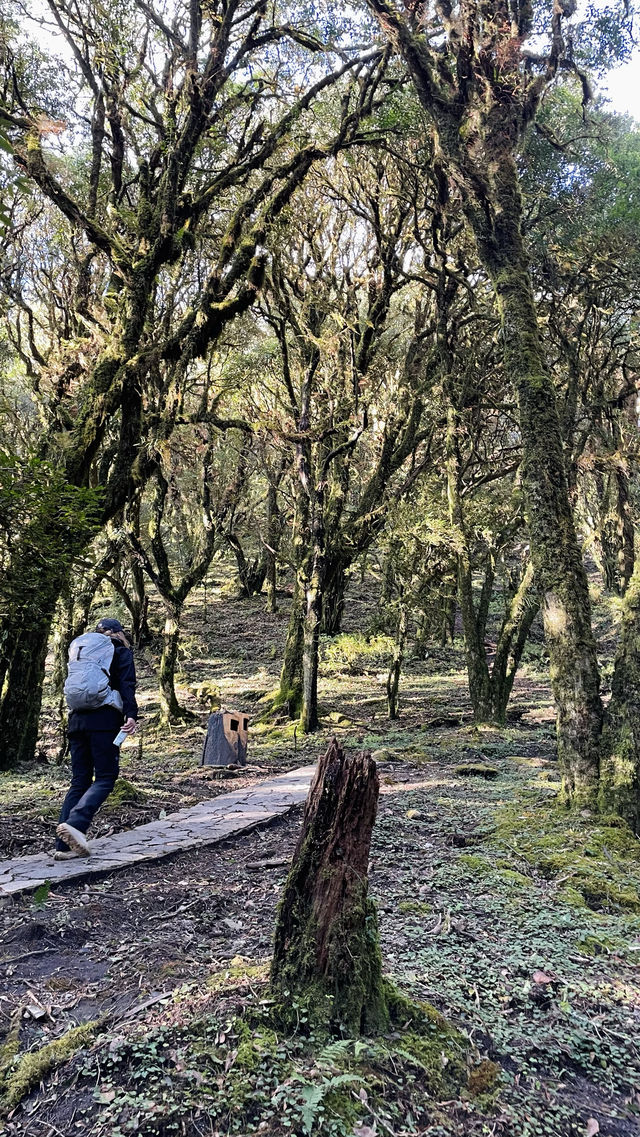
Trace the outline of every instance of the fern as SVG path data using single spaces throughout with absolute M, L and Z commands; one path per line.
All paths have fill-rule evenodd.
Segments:
M 305 1085 L 300 1088 L 300 1094 L 303 1103 L 301 1107 L 301 1119 L 304 1133 L 309 1137 L 312 1131 L 319 1108 L 326 1095 L 333 1090 L 348 1084 L 361 1083 L 362 1078 L 354 1074 L 340 1074 L 325 1080 L 319 1085 Z

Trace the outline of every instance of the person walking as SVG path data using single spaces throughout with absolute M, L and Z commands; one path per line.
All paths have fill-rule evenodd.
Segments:
M 128 638 L 118 619 L 102 618 L 93 631 L 73 639 L 69 649 L 69 670 L 64 689 L 69 710 L 68 735 L 72 768 L 72 781 L 62 807 L 56 831 L 55 860 L 91 855 L 86 833 L 95 814 L 112 791 L 119 773 L 119 746 L 114 743 L 120 732 L 132 736 L 136 730 L 138 710 L 135 696 L 136 680 L 133 655 Z

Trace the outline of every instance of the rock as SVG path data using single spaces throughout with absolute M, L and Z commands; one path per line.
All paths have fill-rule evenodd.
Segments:
M 372 752 L 371 757 L 376 763 L 381 764 L 388 762 L 401 761 L 400 756 L 396 754 L 396 752 L 386 748 L 382 748 Z
M 499 770 L 482 763 L 466 763 L 456 766 L 454 769 L 455 774 L 462 777 L 474 776 L 483 778 L 487 780 L 493 780 L 499 776 Z

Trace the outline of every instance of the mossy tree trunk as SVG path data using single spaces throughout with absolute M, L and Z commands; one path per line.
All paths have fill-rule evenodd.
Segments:
M 266 550 L 261 550 L 258 556 L 247 559 L 242 543 L 237 533 L 230 532 L 225 536 L 233 551 L 235 557 L 240 585 L 240 598 L 249 598 L 261 592 L 267 575 L 267 555 Z
M 393 655 L 387 678 L 387 703 L 389 719 L 394 720 L 398 718 L 399 709 L 398 702 L 400 679 L 405 652 L 407 629 L 407 608 L 401 597 L 399 604 L 399 611 L 397 621 Z
M 180 636 L 180 627 L 183 604 L 178 603 L 172 604 L 165 600 L 164 603 L 166 612 L 162 640 L 162 650 L 159 671 L 159 689 L 161 709 L 161 717 L 164 722 L 175 722 L 185 715 L 179 703 L 175 688 L 175 677 L 177 665 Z
M 522 482 L 531 541 L 531 557 L 542 600 L 543 617 L 557 717 L 558 746 L 566 797 L 575 803 L 594 804 L 598 790 L 602 706 L 599 692 L 600 682 L 586 573 L 577 539 L 569 496 L 561 432 L 553 384 L 544 360 L 530 278 L 520 228 L 522 209 L 514 157 L 505 155 L 496 183 L 501 212 L 492 241 L 481 231 L 478 246 L 494 284 L 502 326 L 506 370 L 513 378 L 518 402 L 522 444 Z
M 303 656 L 304 648 L 304 610 L 303 606 L 304 590 L 302 583 L 296 575 L 288 626 L 279 686 L 273 705 L 273 710 L 285 706 L 291 719 L 299 718 L 302 701 Z
M 129 527 L 129 538 L 132 548 L 161 596 L 166 614 L 163 636 L 163 645 L 159 673 L 159 688 L 162 720 L 169 723 L 189 716 L 180 706 L 175 691 L 175 675 L 179 643 L 181 616 L 188 596 L 205 578 L 214 554 L 220 515 L 213 516 L 211 502 L 211 469 L 213 448 L 210 443 L 201 461 L 200 479 L 202 527 L 188 561 L 188 567 L 179 581 L 174 579 L 164 536 L 164 530 L 168 520 L 165 514 L 169 496 L 169 484 L 159 464 L 156 468 L 154 492 L 148 527 L 150 553 L 145 547 L 135 529 Z M 179 497 L 174 495 L 173 508 L 179 508 Z
M 507 708 L 515 677 L 529 633 L 540 606 L 532 563 L 528 561 L 519 585 L 508 606 L 507 612 L 501 629 L 491 670 L 491 721 L 501 724 L 505 721 Z
M 306 582 L 305 593 L 305 606 L 303 632 L 303 675 L 301 717 L 301 728 L 306 733 L 314 731 L 318 728 L 318 680 L 319 658 L 319 638 L 323 604 L 322 581 L 323 567 L 321 551 L 314 550 L 310 575 Z
M 456 6 L 439 5 L 440 33 L 427 39 L 400 7 L 387 0 L 367 0 L 383 31 L 406 61 L 419 99 L 437 134 L 441 196 L 446 202 L 453 180 L 463 187 L 460 203 L 476 242 L 480 260 L 493 285 L 501 322 L 505 370 L 512 378 L 518 402 L 522 448 L 522 480 L 534 570 L 542 598 L 543 616 L 557 716 L 557 737 L 567 799 L 577 804 L 594 804 L 597 798 L 602 709 L 587 580 L 573 521 L 555 390 L 544 358 L 522 229 L 523 211 L 517 169 L 517 153 L 525 128 L 534 118 L 544 92 L 569 56 L 563 30 L 567 8 L 555 3 L 549 11 L 549 49 L 543 66 L 527 70 L 520 51 L 534 27 L 534 5 L 519 5 L 511 20 L 505 22 L 501 5 L 488 3 L 483 21 L 478 21 L 476 4 L 463 0 Z M 487 58 L 501 61 L 489 70 Z
M 458 428 L 458 414 L 451 401 L 447 408 L 447 425 L 445 445 L 447 476 L 447 491 L 450 520 L 459 537 L 458 566 L 458 600 L 461 610 L 469 691 L 475 720 L 481 722 L 491 721 L 490 674 L 484 646 L 484 629 L 475 611 L 473 591 L 473 577 L 468 535 L 466 529 L 460 489 L 460 463 L 457 434 Z
M 278 551 L 280 543 L 282 525 L 278 507 L 277 486 L 270 480 L 267 493 L 266 514 L 266 571 L 267 611 L 274 614 L 277 610 Z
M 378 1033 L 388 1028 L 389 1016 L 382 973 L 376 910 L 368 894 L 367 872 L 372 831 L 380 786 L 375 764 L 365 753 L 347 758 L 334 738 L 319 765 L 305 805 L 302 829 L 277 914 L 273 960 L 271 967 L 271 987 L 285 1021 L 295 1028 L 299 1007 L 306 1008 L 311 1024 L 347 1036 Z
M 636 834 L 640 836 L 640 562 L 637 562 L 624 597 L 622 626 L 615 664 L 611 699 L 606 711 L 602 742 L 602 763 L 599 802 L 601 811 L 614 811 L 627 820 Z
M 345 596 L 347 584 L 347 570 L 351 564 L 345 564 L 343 557 L 332 557 L 329 549 L 327 553 L 326 577 L 324 593 L 322 620 L 322 632 L 327 635 L 334 636 L 340 634 L 345 604 Z

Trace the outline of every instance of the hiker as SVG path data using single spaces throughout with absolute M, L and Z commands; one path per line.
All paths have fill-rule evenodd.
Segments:
M 136 677 L 130 641 L 118 619 L 104 618 L 97 623 L 95 632 L 88 632 L 73 640 L 69 649 L 69 670 L 64 689 L 69 710 L 68 735 L 72 766 L 72 781 L 60 813 L 54 857 L 59 860 L 91 854 L 86 833 L 95 814 L 111 792 L 119 773 L 119 746 L 113 743 L 121 731 L 130 736 L 135 732 L 138 711 L 135 695 Z

